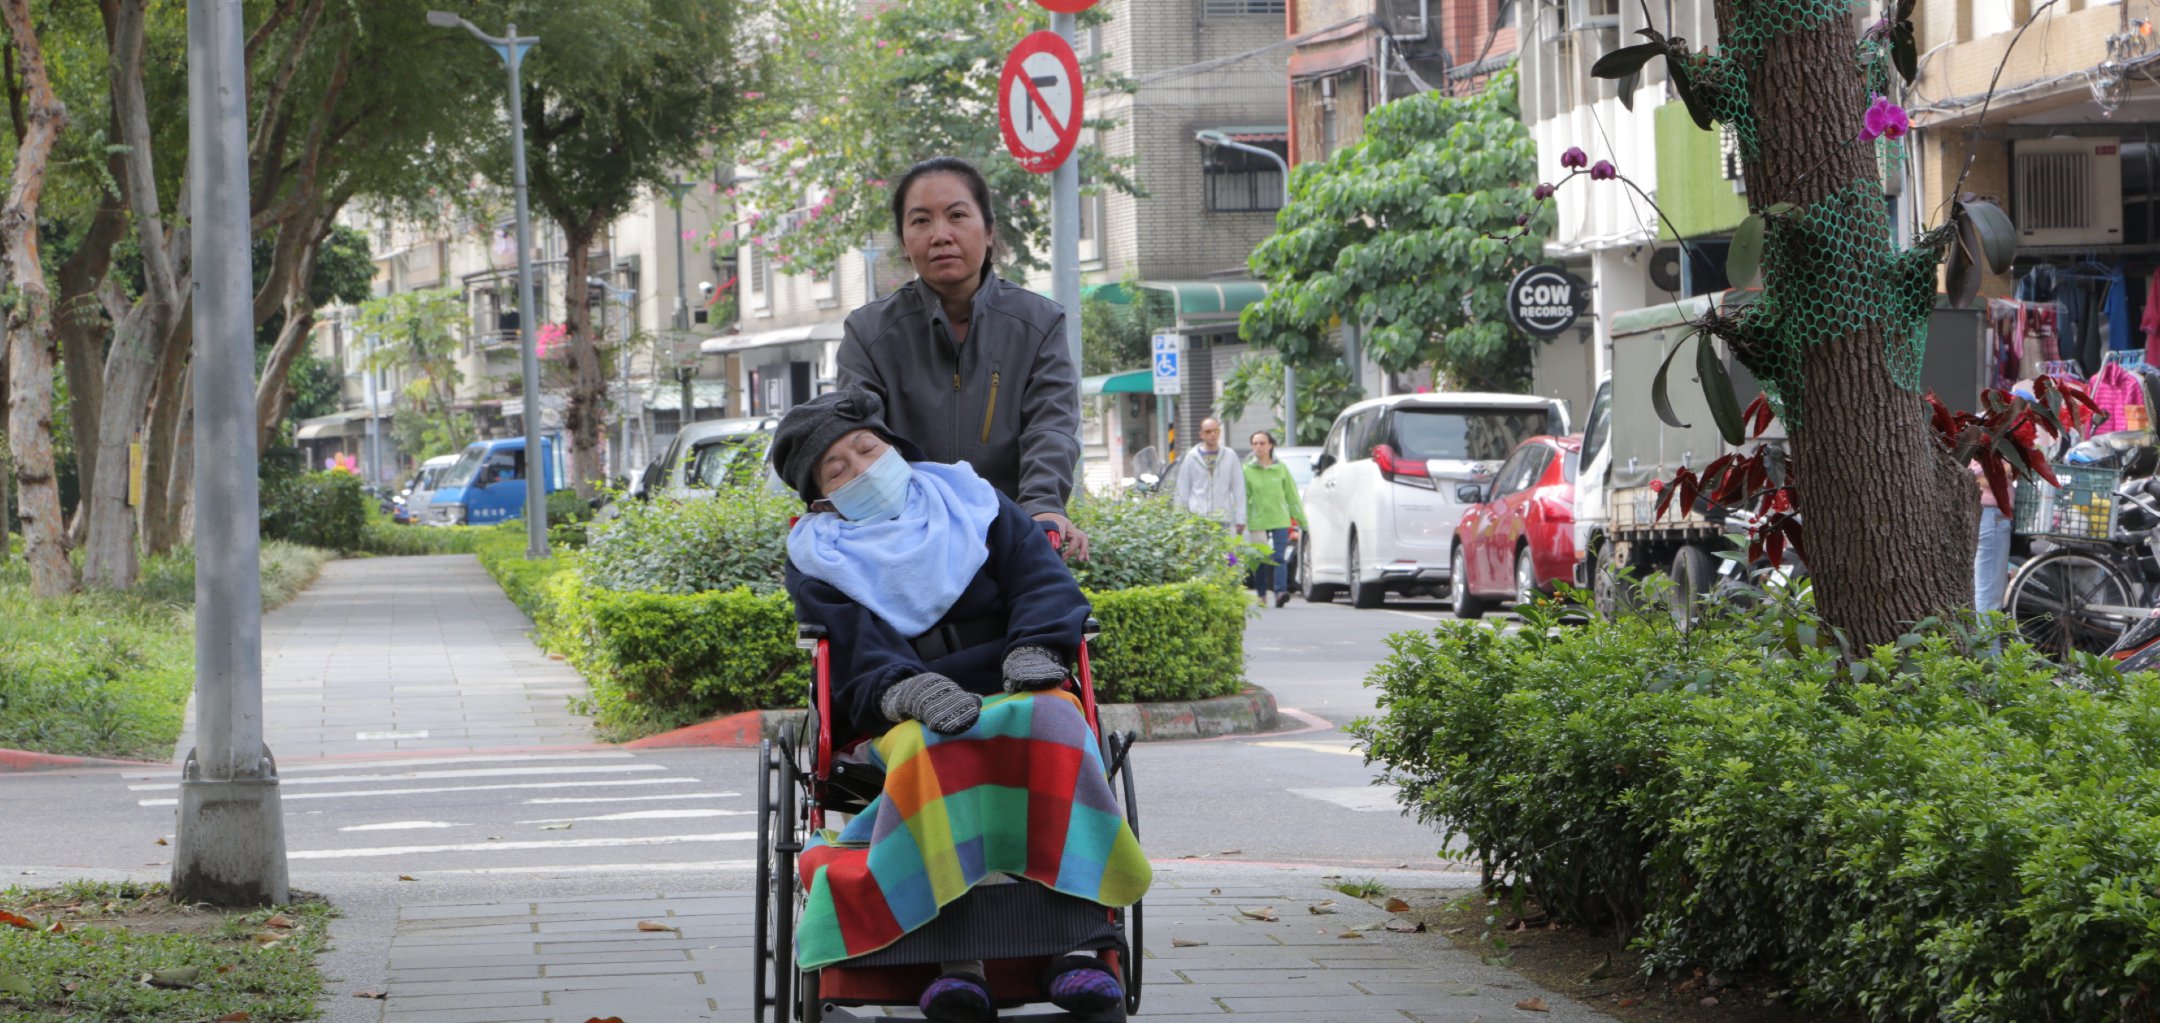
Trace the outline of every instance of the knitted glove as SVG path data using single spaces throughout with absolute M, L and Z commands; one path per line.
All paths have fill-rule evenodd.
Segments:
M 1003 662 L 1004 688 L 1006 692 L 1050 689 L 1059 685 L 1066 679 L 1066 670 L 1058 658 L 1049 649 L 1033 646 L 1022 646 L 1010 649 Z
M 976 721 L 980 713 L 981 697 L 963 689 L 947 677 L 934 673 L 924 672 L 899 681 L 888 688 L 881 699 L 880 708 L 886 717 L 896 723 L 911 719 L 920 721 L 927 727 L 941 734 L 951 735 L 967 731 Z

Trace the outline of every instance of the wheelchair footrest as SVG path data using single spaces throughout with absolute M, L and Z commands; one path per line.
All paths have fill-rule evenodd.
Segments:
M 1019 1021 L 1023 1023 L 1127 1023 L 1129 1018 L 1121 1005 L 1103 1013 L 1090 1015 L 1073 1014 L 1045 1006 L 1040 1013 L 1031 1009 L 1000 1010 L 998 1017 L 999 1021 Z M 853 1023 L 923 1023 L 920 1016 L 894 1017 L 879 1015 L 867 1015 L 870 1009 L 856 1009 L 834 1008 L 826 1011 L 823 1019 Z

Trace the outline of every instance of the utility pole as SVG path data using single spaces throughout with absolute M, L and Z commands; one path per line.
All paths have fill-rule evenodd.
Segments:
M 1195 133 L 1197 140 L 1207 146 L 1227 148 L 1273 160 L 1278 166 L 1282 181 L 1282 206 L 1286 209 L 1290 202 L 1290 167 L 1282 156 L 1266 149 L 1238 142 L 1218 131 L 1202 130 Z M 1283 415 L 1285 436 L 1281 443 L 1294 446 L 1298 444 L 1296 428 L 1296 372 L 1288 357 L 1283 357 L 1284 383 Z M 1353 381 L 1355 382 L 1354 342 L 1350 353 Z
M 454 13 L 429 10 L 425 19 L 433 27 L 461 27 L 495 51 L 508 68 L 508 114 L 511 125 L 516 237 L 518 249 L 519 320 L 524 418 L 527 546 L 527 560 L 547 559 L 546 487 L 553 461 L 545 457 L 541 439 L 542 408 L 534 324 L 539 313 L 534 300 L 528 196 L 520 69 L 523 54 L 540 41 L 538 37 L 518 37 L 514 23 L 508 24 L 504 37 L 491 36 Z
M 284 904 L 290 895 L 276 764 L 263 741 L 258 463 L 253 394 L 253 343 L 244 36 L 240 3 L 193 3 L 188 6 L 189 188 L 194 213 L 191 256 L 194 272 L 192 384 L 197 407 L 194 438 L 197 565 L 195 614 L 197 743 L 184 761 L 171 882 L 174 901 L 225 906 Z
M 687 292 L 682 205 L 685 197 L 693 187 L 694 183 L 670 180 L 666 186 L 671 197 L 674 214 L 677 289 L 675 297 L 674 316 L 675 342 L 680 352 L 688 342 L 690 313 Z M 681 389 L 682 411 L 680 421 L 685 427 L 695 420 L 693 381 L 697 373 L 696 361 L 692 358 L 676 369 Z
M 1082 319 L 1078 247 L 1080 225 L 1079 204 L 1079 155 L 1076 151 L 1052 171 L 1052 282 L 1054 300 L 1065 309 L 1065 332 L 1076 375 L 1082 363 Z M 1052 12 L 1049 27 L 1069 45 L 1076 40 L 1077 15 Z M 1071 87 L 1078 90 L 1080 83 L 1074 82 Z

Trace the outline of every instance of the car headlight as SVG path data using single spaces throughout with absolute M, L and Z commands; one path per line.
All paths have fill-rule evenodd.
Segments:
M 464 523 L 466 516 L 466 508 L 461 504 L 452 504 L 437 508 L 438 521 L 452 525 L 460 525 Z

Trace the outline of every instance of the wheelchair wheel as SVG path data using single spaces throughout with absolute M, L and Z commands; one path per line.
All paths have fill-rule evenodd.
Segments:
M 794 857 L 801 847 L 795 828 L 797 775 L 792 753 L 784 739 L 777 747 L 768 739 L 760 745 L 757 800 L 758 842 L 753 937 L 758 953 L 753 983 L 753 1018 L 771 1023 L 786 1023 L 796 1006 L 791 993 L 797 974 L 792 947 L 796 910 Z
M 1137 901 L 1123 911 L 1126 951 L 1123 960 L 1127 1015 L 1137 1014 L 1141 1003 L 1143 944 L 1144 939 L 1142 903 Z M 1137 839 L 1140 833 L 1138 808 L 1130 754 L 1134 739 L 1132 732 L 1111 736 L 1111 744 L 1115 751 L 1113 759 L 1122 789 L 1122 798 L 1128 825 Z

